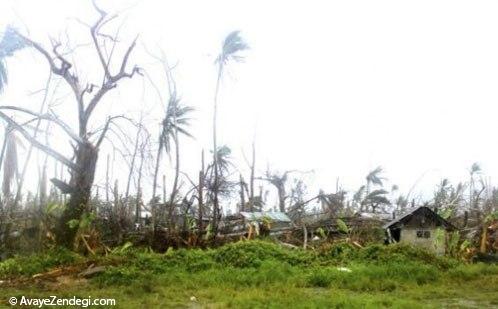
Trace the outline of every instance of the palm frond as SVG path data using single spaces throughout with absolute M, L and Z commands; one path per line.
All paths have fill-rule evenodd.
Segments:
M 219 169 L 222 173 L 227 172 L 230 166 L 232 166 L 231 157 L 231 150 L 228 146 L 224 145 L 220 147 L 219 147 L 216 154 L 217 164 L 218 162 Z
M 389 192 L 383 189 L 377 189 L 379 190 L 375 190 L 369 193 L 366 198 L 370 198 L 379 196 L 384 195 L 388 193 Z
M 184 105 L 180 105 L 180 99 L 176 97 L 172 96 L 169 101 L 165 117 L 162 122 L 162 129 L 160 139 L 165 150 L 169 155 L 171 148 L 171 140 L 174 140 L 176 132 L 189 137 L 193 138 L 193 136 L 187 129 L 190 125 L 191 118 L 189 116 L 195 109 L 192 107 Z
M 363 185 L 357 190 L 353 196 L 353 200 L 357 202 L 359 202 L 363 199 L 363 195 L 366 189 L 367 188 Z
M 240 31 L 234 31 L 229 33 L 225 39 L 222 46 L 222 50 L 216 60 L 217 63 L 226 64 L 231 60 L 238 62 L 242 61 L 245 58 L 238 53 L 240 52 L 249 49 L 248 45 L 243 39 L 240 35 Z
M 379 166 L 377 168 L 370 172 L 368 174 L 366 177 L 367 183 L 371 183 L 377 185 L 382 186 L 385 179 L 385 178 L 380 176 L 380 175 L 383 171 L 383 167 Z
M 480 165 L 476 162 L 474 163 L 473 163 L 470 170 L 470 174 L 472 175 L 480 173 L 482 171 Z
M 4 32 L 2 38 L 0 42 L 0 92 L 2 92 L 8 82 L 7 73 L 7 68 L 5 62 L 5 57 L 12 56 L 14 52 L 25 47 L 27 43 L 18 35 L 16 30 L 12 27 L 8 26 Z

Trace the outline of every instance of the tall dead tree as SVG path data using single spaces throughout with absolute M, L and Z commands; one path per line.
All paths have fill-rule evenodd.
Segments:
M 240 192 L 239 190 L 240 198 L 240 205 L 238 211 L 240 212 L 245 211 L 245 207 L 246 203 L 245 198 L 245 187 L 246 185 L 243 178 L 241 174 L 240 175 L 239 180 Z
M 71 248 L 78 228 L 67 224 L 73 220 L 80 220 L 83 214 L 88 211 L 88 204 L 94 179 L 99 150 L 109 128 L 117 117 L 109 117 L 98 134 L 89 130 L 89 122 L 96 108 L 108 92 L 116 87 L 120 81 L 126 78 L 132 78 L 136 73 L 140 74 L 140 70 L 136 65 L 129 71 L 128 66 L 129 58 L 136 44 L 137 38 L 128 46 L 121 59 L 117 72 L 113 74 L 112 61 L 113 52 L 108 55 L 104 52 L 103 45 L 105 41 L 111 41 L 114 47 L 117 43 L 117 38 L 101 32 L 104 26 L 117 17 L 117 15 L 109 15 L 97 6 L 94 0 L 93 5 L 99 16 L 96 22 L 89 27 L 89 32 L 97 58 L 101 65 L 103 72 L 102 82 L 85 84 L 66 55 L 72 51 L 61 52 L 61 43 L 52 39 L 52 50 L 50 51 L 37 42 L 19 33 L 16 34 L 29 46 L 35 49 L 47 62 L 52 73 L 62 78 L 72 91 L 77 112 L 78 131 L 74 132 L 70 126 L 52 112 L 42 114 L 13 106 L 2 106 L 1 109 L 24 113 L 29 116 L 53 122 L 67 134 L 73 142 L 74 156 L 70 159 L 40 141 L 26 130 L 25 127 L 0 110 L 0 117 L 34 146 L 51 156 L 69 168 L 71 177 L 69 184 L 55 178 L 51 180 L 62 192 L 70 195 L 69 201 L 64 210 L 56 227 L 56 240 L 59 245 Z

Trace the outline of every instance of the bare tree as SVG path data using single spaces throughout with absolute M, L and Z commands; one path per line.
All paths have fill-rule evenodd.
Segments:
M 91 190 L 94 180 L 99 149 L 111 125 L 117 117 L 109 117 L 100 133 L 91 132 L 88 127 L 90 119 L 96 108 L 108 92 L 116 87 L 120 81 L 126 78 L 131 78 L 141 71 L 136 66 L 128 71 L 128 64 L 129 58 L 136 44 L 136 38 L 127 48 L 120 62 L 119 68 L 115 74 L 111 66 L 113 53 L 106 55 L 102 48 L 104 41 L 109 40 L 115 45 L 119 41 L 115 38 L 101 32 L 102 27 L 114 19 L 117 15 L 109 15 L 97 6 L 94 0 L 93 4 L 95 9 L 99 13 L 99 17 L 95 23 L 89 27 L 89 31 L 97 57 L 102 67 L 103 73 L 103 78 L 100 84 L 89 83 L 84 86 L 81 78 L 74 68 L 74 64 L 69 61 L 67 55 L 61 51 L 61 43 L 53 40 L 51 52 L 37 42 L 17 32 L 18 37 L 22 39 L 26 45 L 33 47 L 47 62 L 52 73 L 61 77 L 72 90 L 78 114 L 78 133 L 74 132 L 68 124 L 52 113 L 41 114 L 12 106 L 3 106 L 2 109 L 19 112 L 54 123 L 66 133 L 74 143 L 74 157 L 70 159 L 41 142 L 10 116 L 0 110 L 0 117 L 19 133 L 35 147 L 43 151 L 68 167 L 71 174 L 71 180 L 68 184 L 58 179 L 52 179 L 53 183 L 65 193 L 70 194 L 69 202 L 62 214 L 56 228 L 56 239 L 59 244 L 71 248 L 78 229 L 68 223 L 73 220 L 79 221 L 82 215 L 88 211 L 88 205 L 91 195 Z
M 288 196 L 286 192 L 286 186 L 288 179 L 289 174 L 297 171 L 293 170 L 286 171 L 282 173 L 274 172 L 267 170 L 264 177 L 260 177 L 259 179 L 267 181 L 271 184 L 277 189 L 278 200 L 279 212 L 286 212 L 286 200 Z

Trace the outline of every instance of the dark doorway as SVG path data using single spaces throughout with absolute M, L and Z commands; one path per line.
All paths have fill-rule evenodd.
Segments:
M 400 228 L 393 228 L 395 229 L 390 229 L 390 231 L 392 239 L 396 241 L 397 242 L 401 241 L 400 240 L 401 230 Z

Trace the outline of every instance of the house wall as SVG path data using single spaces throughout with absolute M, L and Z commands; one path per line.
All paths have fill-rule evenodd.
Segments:
M 420 227 L 416 228 L 410 227 L 405 227 L 401 229 L 400 239 L 400 243 L 402 243 L 419 246 L 427 249 L 432 251 L 437 254 L 441 255 L 445 253 L 445 244 L 444 240 L 446 236 L 442 237 L 442 241 L 436 241 L 437 235 L 439 233 L 435 227 L 426 227 L 422 228 Z M 417 231 L 430 231 L 430 238 L 423 238 L 417 237 Z M 443 230 L 440 230 L 444 233 L 447 233 Z

